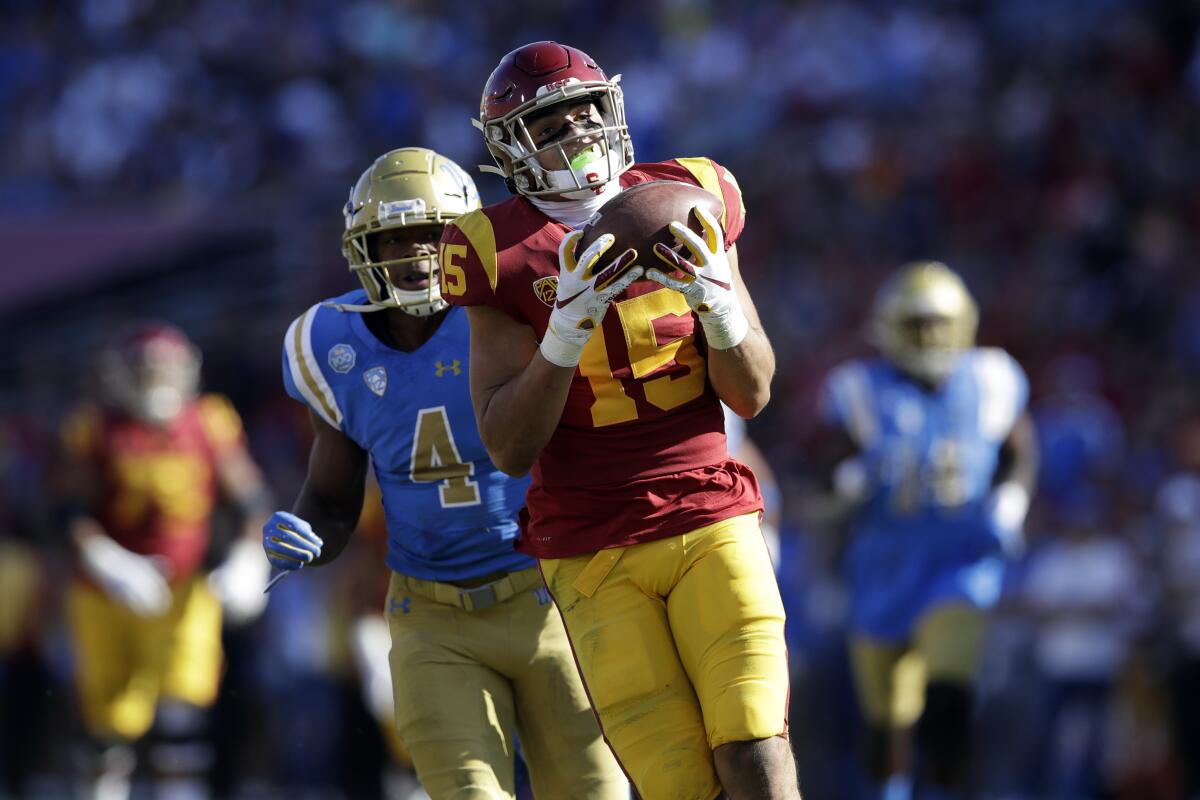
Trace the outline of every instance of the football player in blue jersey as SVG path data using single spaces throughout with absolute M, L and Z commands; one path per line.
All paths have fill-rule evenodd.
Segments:
M 263 528 L 266 555 L 277 569 L 288 571 L 331 561 L 342 551 L 362 511 L 367 463 L 372 464 L 381 491 L 388 532 L 387 566 L 393 571 L 385 608 L 392 641 L 390 656 L 397 732 L 412 757 L 419 779 L 433 799 L 514 797 L 514 734 L 518 735 L 536 796 L 551 798 L 628 798 L 628 784 L 600 735 L 561 623 L 532 559 L 513 549 L 528 480 L 509 477 L 494 466 L 479 438 L 468 388 L 469 329 L 465 310 L 449 307 L 440 297 L 436 248 L 444 223 L 480 206 L 474 182 L 452 161 L 424 148 L 403 148 L 383 154 L 358 180 L 345 207 L 344 255 L 364 288 L 312 306 L 289 326 L 284 342 L 283 377 L 288 393 L 309 407 L 315 432 L 306 481 L 291 512 L 278 511 Z
M 889 788 L 888 796 L 960 797 L 969 775 L 974 681 L 987 612 L 999 597 L 1005 557 L 1019 553 L 1037 465 L 1036 442 L 1027 409 L 1028 383 L 1020 366 L 1004 350 L 976 347 L 977 307 L 960 277 L 941 262 L 918 262 L 904 266 L 882 286 L 871 313 L 870 338 L 883 357 L 846 362 L 829 373 L 821 392 L 821 458 L 832 488 L 850 510 L 844 560 L 852 598 L 850 650 L 855 682 L 867 729 L 866 760 L 870 777 Z M 909 770 L 904 757 L 910 724 L 915 761 Z M 899 680 L 906 673 L 917 680 Z

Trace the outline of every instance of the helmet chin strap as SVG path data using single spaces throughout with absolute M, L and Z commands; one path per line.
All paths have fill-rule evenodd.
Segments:
M 448 303 L 442 296 L 438 286 L 436 274 L 431 277 L 432 284 L 429 289 L 419 290 L 403 290 L 397 288 L 389 282 L 383 288 L 386 293 L 377 301 L 371 299 L 372 293 L 365 275 L 360 272 L 359 276 L 368 291 L 368 302 L 364 304 L 339 303 L 327 301 L 322 304 L 342 312 L 371 312 L 388 309 L 396 309 L 414 317 L 425 317 L 434 315 L 448 307 Z
M 439 295 L 423 302 L 417 302 L 407 303 L 398 306 L 398 309 L 411 316 L 418 317 L 425 317 L 430 316 L 448 307 L 447 302 Z M 407 292 L 402 292 L 398 291 L 393 294 L 407 294 Z
M 371 312 L 389 309 L 396 309 L 415 317 L 424 317 L 433 315 L 448 307 L 447 302 L 439 296 L 434 299 L 402 305 L 398 304 L 348 304 L 326 301 L 322 305 L 333 308 L 341 312 Z

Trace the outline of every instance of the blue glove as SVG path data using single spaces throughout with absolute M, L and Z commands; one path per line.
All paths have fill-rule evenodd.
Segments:
M 276 511 L 263 527 L 263 547 L 272 566 L 285 572 L 296 570 L 311 562 L 320 555 L 324 543 L 313 531 L 310 524 L 296 515 L 282 511 Z

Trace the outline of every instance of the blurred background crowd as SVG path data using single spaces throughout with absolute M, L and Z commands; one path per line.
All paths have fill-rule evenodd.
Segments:
M 471 119 L 486 75 L 507 50 L 547 37 L 581 47 L 622 80 L 638 160 L 707 154 L 739 177 L 748 211 L 741 266 L 779 356 L 773 402 L 749 429 L 781 480 L 783 511 L 780 580 L 788 606 L 793 688 L 792 734 L 807 798 L 853 797 L 856 717 L 841 635 L 846 604 L 838 573 L 836 537 L 827 531 L 805 456 L 818 384 L 831 364 L 866 351 L 861 329 L 876 285 L 901 262 L 937 258 L 961 271 L 981 306 L 980 343 L 1006 347 L 1028 371 L 1043 460 L 1026 555 L 1012 570 L 987 653 L 980 710 L 979 797 L 1053 796 L 1072 770 L 1095 769 L 1107 798 L 1198 797 L 1200 735 L 1200 150 L 1200 6 L 1189 0 L 911 0 L 510 2 L 145 0 L 4 1 L 0 41 L 0 489 L 0 794 L 59 797 L 71 774 L 71 665 L 56 590 L 67 570 L 52 490 L 58 425 L 87 386 L 93 354 L 113 327 L 131 317 L 163 317 L 183 327 L 204 350 L 204 386 L 230 397 L 244 419 L 250 446 L 282 507 L 290 503 L 303 476 L 309 435 L 304 411 L 281 391 L 280 343 L 288 322 L 314 301 L 356 286 L 340 255 L 341 209 L 352 181 L 383 151 L 406 144 L 432 147 L 467 167 L 488 161 Z M 386 749 L 362 705 L 343 639 L 347 583 L 385 566 L 369 556 L 283 583 L 260 622 L 228 632 L 229 670 L 216 724 L 222 746 L 218 781 L 229 796 L 366 797 L 377 795 Z M 282 687 L 309 687 L 304 706 L 271 702 Z M 478 177 L 485 203 L 506 197 L 498 178 Z

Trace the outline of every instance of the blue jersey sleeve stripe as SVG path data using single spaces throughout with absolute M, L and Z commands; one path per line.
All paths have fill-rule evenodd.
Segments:
M 285 345 L 290 373 L 293 382 L 304 398 L 305 402 L 331 426 L 341 430 L 342 415 L 331 388 L 328 384 L 313 353 L 312 342 L 312 322 L 316 315 L 317 306 L 313 306 L 291 324 L 285 337 Z
M 282 351 L 282 374 L 285 391 L 290 397 L 307 405 L 307 400 L 301 393 L 295 382 L 292 372 L 290 353 L 286 343 L 288 337 L 285 333 L 285 345 Z M 292 328 L 289 326 L 289 334 Z

